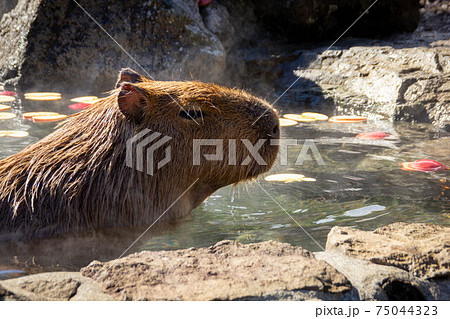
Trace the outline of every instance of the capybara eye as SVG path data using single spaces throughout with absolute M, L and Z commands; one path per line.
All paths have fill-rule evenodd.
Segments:
M 186 119 L 193 120 L 204 116 L 204 115 L 201 111 L 193 110 L 182 110 L 181 112 L 180 110 L 179 116 Z

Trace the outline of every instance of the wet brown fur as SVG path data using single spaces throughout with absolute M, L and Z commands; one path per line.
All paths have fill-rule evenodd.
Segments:
M 37 143 L 29 146 L 17 154 L 0 161 L 0 239 L 42 237 L 63 233 L 121 226 L 145 225 L 153 223 L 160 215 L 165 213 L 159 222 L 166 222 L 187 214 L 220 187 L 252 178 L 268 170 L 274 162 L 279 148 L 265 143 L 259 152 L 268 165 L 258 165 L 254 160 L 248 165 L 239 165 L 249 154 L 240 141 L 248 138 L 254 145 L 259 138 L 278 138 L 278 136 L 266 136 L 272 127 L 278 123 L 275 113 L 266 102 L 242 91 L 199 82 L 159 82 L 142 79 L 143 82 L 132 84 L 143 92 L 131 118 L 120 109 L 117 102 L 122 86 L 112 91 L 111 95 L 97 102 L 94 106 L 71 117 L 56 131 Z M 152 176 L 129 167 L 125 165 L 127 139 L 146 128 L 173 138 L 166 144 L 171 146 L 172 160 Z M 225 157 L 223 161 L 207 161 L 203 158 L 200 166 L 193 165 L 192 150 L 192 140 L 207 138 L 237 140 L 237 165 L 228 165 L 227 146 L 225 141 Z M 193 120 L 180 117 L 180 106 L 187 110 L 194 109 L 202 115 L 196 119 L 198 126 Z M 202 147 L 202 154 L 215 153 L 214 147 Z M 155 158 L 164 158 L 164 146 L 155 153 Z M 264 116 L 254 125 L 251 124 L 264 112 Z M 178 197 L 192 184 L 191 188 L 177 201 Z

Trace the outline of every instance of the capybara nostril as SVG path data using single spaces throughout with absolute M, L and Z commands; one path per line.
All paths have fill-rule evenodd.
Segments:
M 272 133 L 274 136 L 278 136 L 279 134 L 279 124 L 276 124 L 273 128 Z

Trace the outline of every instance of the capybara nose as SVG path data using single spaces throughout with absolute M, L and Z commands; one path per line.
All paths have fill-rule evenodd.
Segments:
M 261 132 L 261 138 L 271 138 L 275 139 L 279 138 L 280 134 L 280 129 L 278 116 L 276 114 L 272 109 L 268 109 L 270 110 L 266 110 L 254 124 L 254 125 L 258 126 Z

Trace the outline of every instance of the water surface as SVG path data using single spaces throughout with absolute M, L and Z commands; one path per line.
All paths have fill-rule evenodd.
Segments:
M 450 166 L 450 135 L 425 124 L 394 124 L 374 117 L 362 124 L 337 124 L 318 122 L 283 128 L 283 138 L 297 139 L 299 145 L 288 147 L 288 166 L 277 163 L 268 174 L 281 173 L 298 173 L 315 178 L 317 182 L 267 183 L 261 176 L 255 182 L 226 187 L 218 191 L 179 223 L 164 229 L 150 229 L 126 254 L 143 250 L 175 249 L 207 246 L 226 239 L 247 243 L 271 240 L 287 242 L 314 251 L 322 250 L 326 242 L 326 235 L 333 226 L 352 226 L 368 231 L 393 222 L 421 222 L 450 225 L 450 192 L 449 171 L 430 173 L 402 171 L 398 163 L 420 159 L 433 159 Z M 19 243 L 2 243 L 0 254 L 0 279 L 49 270 L 76 270 L 94 259 L 105 260 L 116 258 L 144 231 L 146 227 L 137 229 L 118 229 L 96 234 L 91 233 L 75 238 L 69 236 Z M 20 113 L 34 111 L 53 111 L 70 114 L 75 112 L 67 108 L 70 96 L 63 100 L 54 102 L 15 101 L 12 112 L 18 113 L 18 119 L 0 121 L 0 130 L 25 130 L 31 135 L 26 138 L 0 138 L 0 159 L 13 154 L 55 130 L 55 124 L 35 124 L 20 117 Z M 305 161 L 302 166 L 295 163 L 305 140 L 313 140 L 326 165 L 319 165 L 315 160 Z M 355 139 L 357 133 L 380 130 L 392 134 L 389 140 L 370 141 Z

